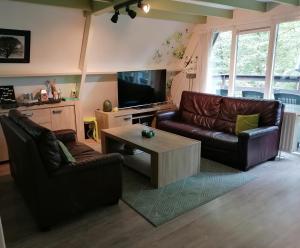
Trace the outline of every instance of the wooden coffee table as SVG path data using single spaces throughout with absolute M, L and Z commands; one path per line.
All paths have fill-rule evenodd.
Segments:
M 155 131 L 155 137 L 149 139 L 141 136 L 141 131 L 146 128 L 144 125 L 136 124 L 127 126 L 101 130 L 101 134 L 102 152 L 105 153 L 113 152 L 113 145 L 114 141 L 126 144 L 150 154 L 151 156 L 151 182 L 153 186 L 157 188 L 187 177 L 198 174 L 200 171 L 201 147 L 201 141 L 191 139 L 160 130 L 150 128 Z

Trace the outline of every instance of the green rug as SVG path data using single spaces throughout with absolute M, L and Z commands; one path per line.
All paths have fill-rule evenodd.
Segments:
M 125 167 L 124 169 L 123 188 L 123 201 L 125 202 L 143 216 L 151 223 L 155 226 L 159 226 L 184 213 L 190 210 L 200 206 L 236 188 L 241 186 L 256 178 L 249 172 L 242 172 L 215 162 L 206 159 L 202 159 L 201 166 L 201 170 L 200 174 L 185 179 L 171 184 L 159 189 L 155 189 L 151 187 L 150 182 L 148 178 L 132 170 Z

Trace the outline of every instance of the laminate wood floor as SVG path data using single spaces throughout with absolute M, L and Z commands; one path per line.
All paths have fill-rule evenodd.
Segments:
M 38 232 L 33 221 L 22 202 L 15 195 L 13 200 L 9 196 L 1 197 L 0 206 L 2 220 L 8 248 L 13 247 L 31 248 L 40 247 L 62 248 L 119 247 L 125 248 L 164 247 L 174 247 L 245 248 L 300 248 L 300 156 L 284 154 L 284 159 L 266 163 L 253 169 L 250 173 L 255 173 L 257 178 L 249 183 L 230 192 L 157 228 L 154 227 L 132 209 L 122 202 L 115 206 L 98 210 L 80 217 L 67 223 L 60 224 L 48 232 L 44 233 Z M 0 165 L 0 176 L 4 176 L 9 173 L 7 165 Z M 18 224 L 15 220 L 21 221 Z

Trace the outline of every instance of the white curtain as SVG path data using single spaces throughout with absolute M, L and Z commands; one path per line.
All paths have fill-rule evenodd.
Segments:
M 179 65 L 183 70 L 174 77 L 172 86 L 171 91 L 172 98 L 174 103 L 178 106 L 180 102 L 182 91 L 188 90 L 189 86 L 189 79 L 186 78 L 186 74 L 184 69 L 185 67 L 184 63 L 186 57 L 198 57 L 197 66 L 197 74 L 195 79 L 193 79 L 193 86 L 192 91 L 203 92 L 210 92 L 209 81 L 209 60 L 211 49 L 212 32 L 203 32 L 194 34 L 190 41 L 185 54 L 184 58 Z

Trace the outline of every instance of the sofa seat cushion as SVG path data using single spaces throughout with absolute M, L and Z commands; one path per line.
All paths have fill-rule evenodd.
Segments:
M 226 150 L 238 152 L 238 138 L 236 135 L 220 132 L 215 132 L 215 134 L 212 140 L 210 140 L 211 142 L 212 143 L 208 142 L 207 145 L 213 147 L 223 150 Z
M 95 157 L 97 157 L 101 155 L 102 154 L 94 150 L 88 146 L 82 143 L 72 142 L 70 142 L 65 144 L 71 154 L 75 159 L 76 161 L 76 163 L 80 163 L 84 161 L 87 161 L 91 159 L 95 159 Z
M 238 147 L 238 137 L 235 135 L 225 133 L 217 131 L 204 129 L 197 126 L 175 121 L 167 120 L 160 122 L 158 128 L 160 129 L 190 138 L 200 140 L 204 145 L 220 149 L 233 151 L 237 151 Z

